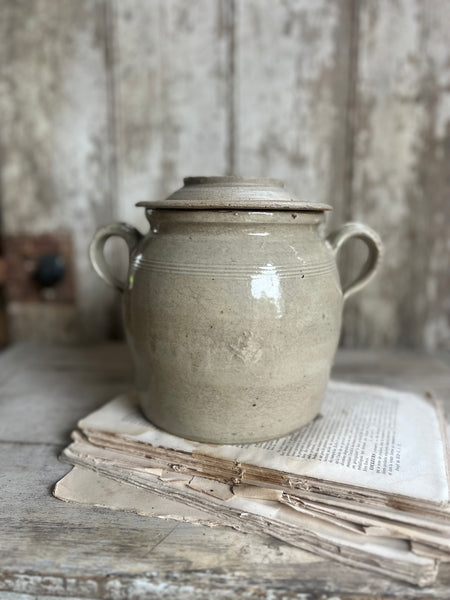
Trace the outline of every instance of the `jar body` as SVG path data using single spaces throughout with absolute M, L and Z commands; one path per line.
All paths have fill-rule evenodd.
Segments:
M 148 214 L 152 230 L 138 245 L 131 256 L 127 287 L 124 292 L 124 317 L 126 333 L 136 367 L 136 386 L 142 409 L 149 420 L 157 426 L 181 437 L 211 443 L 248 443 L 286 435 L 310 421 L 320 410 L 340 332 L 343 297 L 333 251 L 322 235 L 323 212 L 200 210 L 155 210 Z

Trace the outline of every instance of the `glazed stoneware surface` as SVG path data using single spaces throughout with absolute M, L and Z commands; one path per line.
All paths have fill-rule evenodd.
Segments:
M 276 180 L 247 180 L 227 178 L 189 178 L 182 189 L 164 202 L 144 203 L 150 225 L 150 232 L 144 236 L 125 224 L 108 225 L 98 231 L 91 245 L 91 260 L 100 276 L 123 291 L 125 328 L 136 368 L 136 387 L 144 413 L 156 426 L 182 437 L 212 443 L 247 443 L 285 435 L 313 419 L 320 410 L 339 337 L 344 298 L 362 287 L 372 277 L 379 261 L 381 243 L 376 233 L 361 224 L 349 223 L 325 239 L 323 235 L 324 211 L 330 207 L 303 203 L 292 198 Z M 346 240 L 356 235 L 368 244 L 369 258 L 356 282 L 344 293 L 341 288 L 335 254 Z M 104 242 L 112 235 L 123 236 L 130 249 L 130 264 L 127 282 L 119 282 L 110 273 L 103 254 Z M 191 188 L 197 188 L 198 205 Z

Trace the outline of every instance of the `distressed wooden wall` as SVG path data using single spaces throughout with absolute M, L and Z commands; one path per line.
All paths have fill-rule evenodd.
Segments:
M 13 0 L 0 2 L 0 143 L 1 195 L 4 234 L 68 232 L 72 233 L 77 272 L 77 304 L 31 303 L 11 303 L 9 307 L 12 338 L 65 339 L 72 341 L 107 336 L 110 330 L 110 317 L 113 304 L 113 294 L 99 282 L 88 264 L 87 247 L 96 224 L 111 220 L 115 212 L 115 167 L 113 159 L 113 120 L 111 100 L 112 64 L 109 48 L 109 33 L 106 4 L 101 0 Z
M 85 250 L 96 226 L 119 218 L 144 228 L 143 214 L 133 207 L 136 201 L 162 197 L 177 188 L 186 174 L 236 174 L 278 177 L 299 197 L 330 203 L 334 208 L 329 228 L 348 220 L 362 220 L 379 231 L 387 245 L 383 271 L 368 288 L 348 301 L 345 311 L 342 343 L 347 346 L 400 346 L 436 350 L 450 350 L 450 200 L 450 47 L 448 43 L 450 0 L 400 0 L 393 2 L 366 0 L 79 0 L 4 0 L 0 5 L 0 131 L 1 191 L 4 233 L 68 231 L 73 235 L 77 273 L 77 302 L 75 306 L 17 304 L 10 306 L 14 336 L 70 340 L 105 338 L 117 329 L 117 299 L 92 275 Z M 358 244 L 346 256 L 343 277 L 349 278 L 361 260 Z

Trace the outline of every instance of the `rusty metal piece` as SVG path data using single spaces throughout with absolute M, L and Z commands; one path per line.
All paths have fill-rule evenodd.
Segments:
M 5 284 L 6 280 L 6 262 L 4 258 L 0 256 L 0 286 Z
M 8 235 L 3 238 L 3 260 L 5 264 L 5 271 L 4 282 L 7 301 L 32 302 L 73 303 L 75 299 L 75 291 L 72 243 L 69 234 L 52 234 L 34 235 L 28 234 Z M 50 257 L 55 257 L 55 264 L 59 263 L 64 265 L 64 270 L 58 273 L 58 277 L 44 279 L 39 276 L 43 261 L 48 263 Z M 2 274 L 1 263 L 0 265 L 0 279 Z

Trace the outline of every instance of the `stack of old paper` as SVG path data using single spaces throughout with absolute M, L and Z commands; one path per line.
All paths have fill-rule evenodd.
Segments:
M 62 456 L 76 468 L 55 487 L 55 495 L 63 499 L 205 524 L 230 526 L 245 532 L 267 533 L 290 544 L 326 557 L 421 585 L 430 584 L 436 577 L 440 561 L 450 560 L 450 517 L 447 439 L 444 419 L 438 405 L 429 397 L 377 387 L 330 382 L 320 416 L 300 430 L 286 437 L 267 442 L 244 445 L 208 445 L 179 438 L 158 429 L 145 420 L 132 393 L 118 397 L 81 421 L 71 443 Z M 167 500 L 163 506 L 154 501 L 155 496 Z

